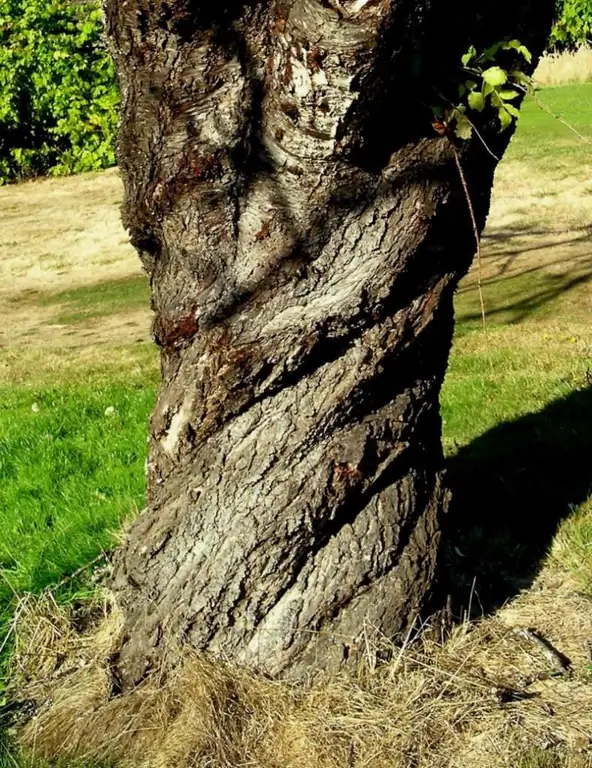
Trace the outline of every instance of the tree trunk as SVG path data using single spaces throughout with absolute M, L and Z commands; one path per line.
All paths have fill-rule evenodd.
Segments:
M 125 613 L 126 630 L 117 667 L 126 685 L 139 681 L 172 639 L 277 675 L 301 676 L 312 668 L 336 666 L 359 651 L 368 635 L 400 636 L 420 612 L 433 578 L 441 516 L 449 498 L 442 482 L 439 395 L 453 333 L 453 291 L 471 263 L 476 244 L 454 153 L 464 165 L 480 227 L 485 221 L 495 162 L 478 141 L 462 149 L 432 130 L 429 108 L 444 72 L 456 72 L 460 56 L 472 41 L 496 42 L 503 35 L 491 20 L 502 4 L 478 14 L 465 3 L 435 11 L 428 0 L 270 0 L 266 2 L 166 0 L 107 0 L 108 30 L 124 100 L 119 159 L 127 192 L 123 217 L 151 280 L 155 338 L 161 349 L 162 385 L 151 423 L 147 504 L 117 556 L 112 586 Z M 525 24 L 523 40 L 536 45 L 549 18 L 539 0 L 512 11 L 511 34 Z M 481 130 L 498 154 L 507 142 L 485 122 Z

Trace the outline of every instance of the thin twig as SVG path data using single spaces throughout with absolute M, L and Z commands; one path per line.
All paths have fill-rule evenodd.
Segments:
M 490 148 L 482 135 L 473 122 L 465 115 L 466 118 L 475 133 L 483 145 L 486 150 L 491 156 L 494 159 L 498 162 L 501 162 L 501 158 L 496 155 Z
M 471 621 L 472 605 L 473 597 L 475 590 L 477 577 L 475 574 L 472 584 L 470 593 L 469 598 L 468 608 L 466 616 L 467 616 L 467 621 Z
M 491 149 L 488 145 L 486 141 L 472 120 L 465 114 L 466 119 L 481 142 L 486 150 L 491 156 L 494 159 L 498 162 L 502 161 Z M 456 109 L 456 105 L 449 99 L 441 93 L 439 91 L 435 90 L 436 95 L 448 104 L 452 109 Z
M 486 320 L 484 299 L 482 285 L 482 264 L 481 249 L 479 231 L 466 177 L 462 167 L 457 149 L 452 142 L 450 142 L 453 149 L 456 164 L 458 169 L 462 184 L 470 214 L 476 246 L 476 252 L 478 263 L 478 280 L 477 280 L 480 303 L 483 330 L 486 330 Z
M 77 569 L 75 571 L 64 578 L 58 583 L 50 588 L 54 589 L 58 589 L 70 583 L 84 572 L 96 564 L 108 558 L 108 553 L 103 551 L 93 559 Z
M 515 87 L 520 89 L 526 94 L 530 94 L 533 98 L 537 106 L 565 126 L 576 135 L 579 139 L 585 143 L 592 145 L 592 139 L 582 134 L 572 125 L 561 116 L 553 112 L 550 107 L 540 100 L 534 88 L 527 88 L 514 82 Z

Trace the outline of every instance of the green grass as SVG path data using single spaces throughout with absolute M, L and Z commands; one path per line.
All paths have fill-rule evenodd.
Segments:
M 592 390 L 590 386 L 590 335 L 582 347 L 560 338 L 550 342 L 544 323 L 537 334 L 526 335 L 521 346 L 520 332 L 501 328 L 474 336 L 469 334 L 456 342 L 441 399 L 445 449 L 448 456 L 449 480 L 455 493 L 452 509 L 446 521 L 443 579 L 460 615 L 467 606 L 475 577 L 480 601 L 474 607 L 476 615 L 494 610 L 533 580 L 546 558 L 555 538 L 564 545 L 553 549 L 553 560 L 560 570 L 578 578 L 582 589 L 589 592 L 592 585 L 592 510 L 586 502 L 592 489 L 592 473 L 588 462 L 592 452 Z
M 33 759 L 29 759 L 24 756 L 15 756 L 14 749 L 10 747 L 10 740 L 3 742 L 0 734 L 0 768 L 111 768 L 106 764 L 93 761 L 84 760 L 72 762 L 73 761 L 60 761 L 49 763 L 43 760 Z
M 149 306 L 150 295 L 148 282 L 145 276 L 141 275 L 115 281 L 108 281 L 37 297 L 36 302 L 43 306 L 53 306 L 60 305 L 62 310 L 56 319 L 51 321 L 66 325 L 75 324 L 86 320 L 108 316 L 116 313 Z
M 154 401 L 156 376 L 141 369 L 126 374 L 110 372 L 110 382 L 100 372 L 83 382 L 84 372 L 77 371 L 75 379 L 30 386 L 24 384 L 0 388 L 0 517 L 2 524 L 0 543 L 0 645 L 5 637 L 18 597 L 27 592 L 38 593 L 57 584 L 102 551 L 114 547 L 114 536 L 124 520 L 142 507 L 144 496 L 144 467 L 148 418 Z M 0 767 L 42 768 L 41 763 L 18 759 L 0 737 Z M 79 593 L 80 584 L 74 582 L 58 590 L 58 599 L 70 599 Z M 5 652 L 0 660 L 0 706 L 7 673 L 7 656 Z M 90 764 L 79 763 L 70 768 L 91 768 Z
M 574 507 L 571 515 L 564 520 L 555 537 L 550 554 L 550 562 L 569 574 L 575 580 L 582 592 L 592 596 L 592 499 L 590 499 L 579 507 Z
M 490 349 L 474 351 L 460 343 L 454 348 L 441 400 L 441 410 L 444 423 L 444 442 L 447 452 L 451 453 L 501 423 L 518 419 L 526 414 L 540 411 L 550 404 L 586 387 L 587 377 L 592 360 L 575 353 L 569 340 L 546 346 L 531 345 L 525 349 L 496 345 L 504 340 L 504 333 L 487 332 Z
M 10 602 L 13 593 L 41 590 L 76 568 L 111 542 L 109 531 L 117 529 L 123 517 L 142 504 L 145 439 L 148 415 L 154 399 L 153 389 L 136 384 L 136 389 L 120 383 L 108 386 L 62 385 L 46 388 L 12 388 L 0 392 L 0 514 L 2 521 L 2 536 L 0 540 L 0 605 Z M 116 409 L 109 416 L 104 413 L 111 408 Z
M 579 175 L 589 167 L 591 147 L 575 135 L 570 129 L 539 107 L 532 97 L 527 97 L 521 111 L 518 129 L 506 156 L 506 162 L 518 161 L 530 165 L 532 169 L 551 173 L 556 178 L 573 177 L 575 171 Z M 592 83 L 546 88 L 538 94 L 538 98 L 553 114 L 561 117 L 582 134 L 592 139 Z
M 586 298 L 587 287 L 592 277 L 592 272 L 584 270 L 581 266 L 570 272 L 552 273 L 540 268 L 534 269 L 530 272 L 491 278 L 483 281 L 483 291 L 487 322 L 490 328 L 502 326 L 534 323 L 538 325 L 543 321 L 569 316 L 570 322 L 578 320 L 586 322 L 589 310 L 589 302 Z M 456 301 L 457 336 L 480 330 L 482 324 L 478 293 L 474 283 L 463 283 L 459 289 Z
M 567 768 L 568 764 L 565 755 L 556 749 L 546 749 L 539 748 L 528 751 L 528 753 L 520 758 L 516 768 Z

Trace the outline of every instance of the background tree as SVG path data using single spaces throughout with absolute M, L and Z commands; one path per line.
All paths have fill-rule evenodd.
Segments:
M 119 157 L 125 184 L 124 220 L 151 280 L 155 338 L 161 349 L 162 385 L 151 423 L 147 510 L 137 519 L 116 559 L 112 585 L 125 614 L 126 630 L 117 666 L 124 685 L 140 680 L 171 638 L 279 674 L 302 675 L 313 666 L 332 666 L 357 653 L 362 639 L 375 631 L 396 637 L 418 616 L 432 584 L 441 516 L 448 505 L 443 483 L 438 398 L 452 337 L 454 288 L 470 265 L 476 244 L 457 163 L 462 162 L 479 227 L 484 225 L 497 157 L 502 154 L 510 133 L 501 134 L 495 109 L 473 116 L 484 141 L 457 142 L 444 125 L 434 132 L 431 105 L 447 107 L 458 98 L 462 55 L 472 43 L 480 51 L 506 38 L 518 38 L 537 55 L 546 44 L 555 8 L 551 1 L 437 3 L 413 0 L 227 0 L 216 4 L 186 0 L 107 0 L 107 24 L 124 102 Z M 508 67 L 517 52 L 506 51 Z
M 551 47 L 560 50 L 577 48 L 579 46 L 592 43 L 592 4 L 587 0 L 560 0 L 558 11 L 558 19 L 553 28 L 550 41 Z
M 69 0 L 4 0 L 0 5 L 0 183 L 47 173 L 58 175 L 102 169 L 115 163 L 114 141 L 118 123 L 117 110 L 119 100 L 112 62 L 105 49 L 102 38 L 103 29 L 100 8 L 96 1 L 73 3 Z

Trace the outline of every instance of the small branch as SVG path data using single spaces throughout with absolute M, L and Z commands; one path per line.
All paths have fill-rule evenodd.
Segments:
M 484 138 L 475 125 L 467 116 L 466 120 L 467 119 L 473 129 L 473 130 L 483 145 L 486 150 L 491 156 L 494 159 L 498 162 L 501 162 L 501 158 L 496 155 L 490 148 Z
M 455 160 L 462 184 L 470 214 L 476 246 L 476 252 L 478 263 L 478 288 L 483 329 L 486 330 L 486 319 L 485 308 L 482 284 L 482 263 L 480 239 L 479 231 L 467 181 L 460 159 L 457 149 L 451 141 L 451 145 L 453 149 Z
M 576 135 L 579 139 L 585 143 L 592 145 L 592 139 L 582 134 L 573 126 L 560 115 L 555 114 L 545 103 L 540 100 L 534 88 L 527 88 L 514 82 L 514 87 L 518 88 L 526 94 L 530 94 L 539 108 L 540 108 L 559 122 L 565 126 Z
M 87 570 L 96 564 L 108 558 L 108 553 L 103 551 L 93 559 L 77 569 L 72 573 L 65 577 L 58 583 L 51 587 L 52 590 L 62 588 L 70 583 Z
M 518 627 L 514 629 L 514 633 L 528 641 L 539 649 L 546 659 L 551 668 L 555 671 L 566 671 L 570 669 L 572 665 L 570 660 L 556 649 L 545 639 L 539 635 L 536 631 L 526 628 Z

